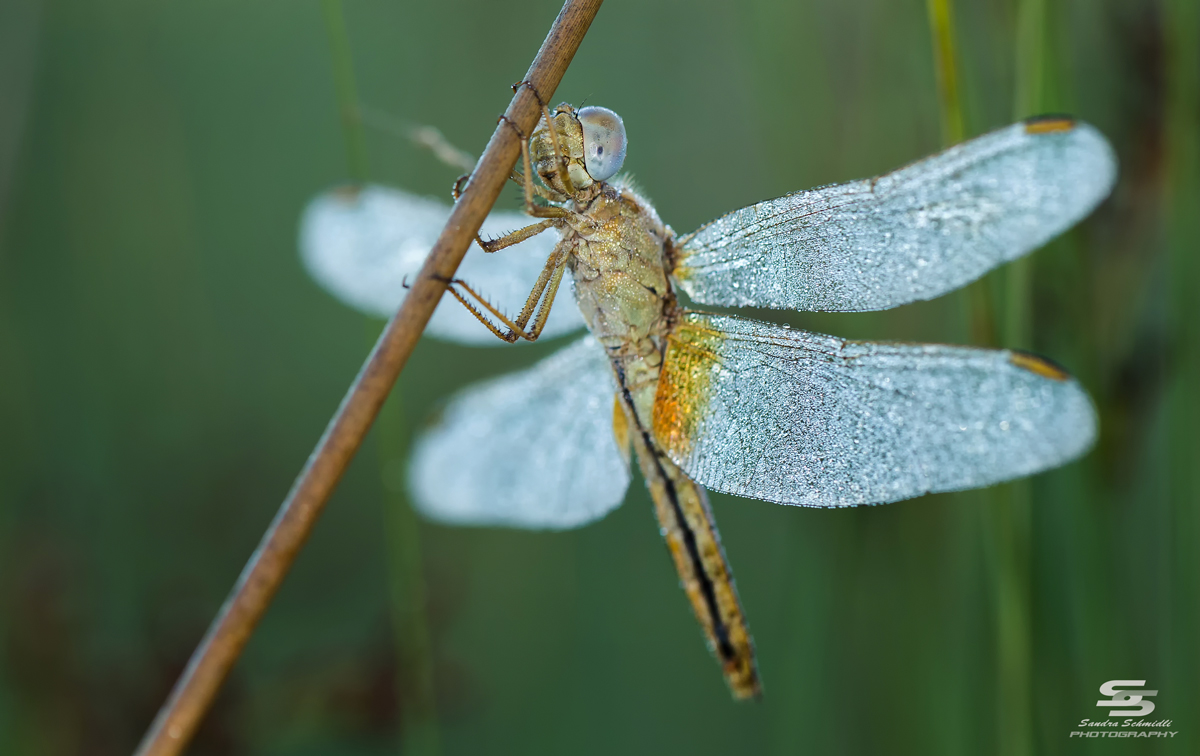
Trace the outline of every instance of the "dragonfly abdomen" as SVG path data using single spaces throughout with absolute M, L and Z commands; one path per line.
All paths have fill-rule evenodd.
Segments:
M 647 425 L 638 420 L 632 393 L 625 381 L 625 375 L 618 369 L 619 398 L 632 424 L 633 431 L 630 435 L 647 486 L 655 505 L 655 512 L 684 589 L 697 619 L 703 628 L 710 647 L 721 663 L 724 676 L 734 696 L 740 700 L 761 695 L 753 642 L 705 491 L 668 458 L 655 442 Z

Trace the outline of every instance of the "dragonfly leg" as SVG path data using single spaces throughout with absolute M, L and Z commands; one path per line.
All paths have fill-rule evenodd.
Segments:
M 531 190 L 538 196 L 550 202 L 565 202 L 568 198 L 555 190 L 534 183 Z M 463 174 L 457 178 L 452 187 L 452 197 L 456 202 L 463 192 L 463 188 L 470 178 L 471 174 Z M 509 179 L 524 187 L 525 176 L 521 171 L 514 169 Z
M 551 140 L 555 156 L 560 166 L 562 180 L 569 196 L 573 196 L 576 192 L 570 177 L 568 169 L 568 160 L 562 148 L 551 116 L 545 102 L 531 82 L 527 80 L 523 80 L 511 86 L 515 93 L 520 87 L 525 86 L 533 93 L 541 108 Z
M 528 140 L 523 134 L 507 117 L 502 115 L 501 118 L 513 128 L 521 138 L 520 142 L 523 168 L 523 185 L 525 205 L 524 211 L 532 217 L 545 218 L 564 218 L 577 214 L 564 208 L 552 206 L 537 205 L 533 200 L 536 188 L 532 178 L 533 174 L 529 152 Z
M 549 288 L 539 308 L 532 332 L 533 340 L 541 335 L 546 323 L 566 268 L 564 255 L 564 262 L 555 268 L 549 283 Z
M 511 232 L 492 240 L 484 240 L 477 236 L 477 243 L 487 252 L 491 253 L 519 243 L 558 225 L 558 219 L 548 219 Z
M 532 183 L 532 191 L 539 197 L 549 202 L 566 202 L 570 197 L 553 189 L 536 183 Z M 513 181 L 524 188 L 525 182 L 525 175 L 522 171 L 514 169 L 509 179 Z
M 459 279 L 453 279 L 448 282 L 447 289 L 474 317 L 482 323 L 495 335 L 502 340 L 512 344 L 521 335 L 513 331 L 506 333 L 502 331 L 475 306 L 469 301 L 457 290 L 456 285 L 466 285 Z M 484 299 L 480 301 L 486 305 Z
M 555 251 L 548 259 L 519 316 L 514 320 L 509 318 L 460 278 L 448 281 L 449 292 L 499 338 L 510 343 L 520 338 L 530 341 L 536 340 L 543 331 L 566 268 L 566 252 Z M 502 331 L 459 291 L 459 286 L 485 310 L 509 329 L 507 333 Z M 533 327 L 528 331 L 524 330 L 537 307 L 537 313 Z
M 527 140 L 521 131 L 503 114 L 498 119 L 508 124 L 518 134 L 525 168 L 524 187 L 525 213 L 536 218 L 559 219 L 576 215 L 570 211 L 560 207 L 539 205 L 533 201 L 534 192 L 544 196 L 533 183 L 529 176 L 530 164 Z M 490 253 L 520 242 L 555 225 L 553 222 L 544 222 L 531 225 L 493 241 L 485 241 L 477 231 L 475 240 L 481 248 Z M 453 196 L 456 202 L 462 194 L 464 182 L 469 181 L 469 174 L 458 177 L 452 188 Z

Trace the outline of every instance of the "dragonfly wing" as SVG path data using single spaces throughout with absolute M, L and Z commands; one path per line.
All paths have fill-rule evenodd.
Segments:
M 450 208 L 442 202 L 382 186 L 367 186 L 360 189 L 340 188 L 325 192 L 314 199 L 304 211 L 300 232 L 300 252 L 306 268 L 319 284 L 343 302 L 367 314 L 387 319 L 397 310 L 405 295 L 404 280 L 413 281 L 449 216 Z M 560 237 L 554 231 L 548 231 L 491 255 L 472 245 L 457 274 L 493 302 L 513 312 L 519 311 Z M 504 344 L 457 301 L 445 296 L 428 324 L 427 333 L 441 339 L 475 345 Z M 551 337 L 572 331 L 584 324 L 573 302 L 561 300 L 553 308 L 542 336 Z M 521 213 L 499 211 L 491 213 L 481 229 L 484 236 L 496 236 L 528 225 L 533 221 Z
M 1089 125 L 1061 118 L 1024 121 L 963 143 L 881 177 L 799 192 L 734 211 L 683 239 L 680 260 L 673 275 L 695 302 L 725 306 L 751 306 L 810 311 L 862 311 L 883 309 L 938 296 L 963 286 L 996 266 L 1032 251 L 1085 217 L 1110 191 L 1116 176 L 1116 158 L 1104 137 Z
M 1058 466 L 1086 452 L 1096 436 L 1096 417 L 1090 399 L 1076 381 L 1049 363 L 1025 353 L 941 345 L 856 342 L 733 317 L 689 313 L 670 337 L 654 409 L 654 433 L 669 455 L 699 483 L 714 490 L 781 503 L 811 506 L 846 506 L 892 502 L 928 493 L 980 487 Z
M 409 486 L 416 507 L 431 519 L 456 524 L 493 525 L 541 529 L 570 529 L 600 518 L 622 503 L 631 475 L 615 439 L 613 422 L 616 385 L 603 348 L 589 335 L 528 369 L 468 388 L 451 400 L 438 424 L 418 439 L 410 465 Z

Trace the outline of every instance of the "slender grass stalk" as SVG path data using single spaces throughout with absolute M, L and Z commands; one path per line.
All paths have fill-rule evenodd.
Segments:
M 982 495 L 991 515 L 986 529 L 996 601 L 996 659 L 998 752 L 1003 756 L 1024 756 L 1032 752 L 1030 566 L 1030 490 L 1027 482 L 1015 482 Z M 1024 259 L 1006 269 L 1005 301 L 999 318 L 986 280 L 975 281 L 962 294 L 970 340 L 977 344 L 1029 347 L 1030 337 L 1028 260 Z M 966 135 L 960 86 L 951 0 L 927 0 L 935 57 L 944 142 L 946 147 L 963 139 Z M 1017 56 L 1018 78 L 1015 109 L 1019 118 L 1036 109 L 1042 96 L 1044 0 L 1021 0 L 1018 12 Z
M 967 133 L 962 103 L 952 0 L 926 0 L 934 54 L 944 148 L 964 140 Z M 1000 554 L 1009 555 L 1013 550 L 1009 545 L 1015 534 L 1010 530 L 998 528 L 988 515 L 996 511 L 989 506 L 995 501 L 995 493 L 971 491 L 956 494 L 975 514 L 976 523 L 980 521 L 987 540 L 985 552 L 992 556 L 990 572 L 1002 607 L 1022 606 L 1021 597 L 1012 591 L 1017 585 L 1000 580 L 999 574 L 1012 571 L 1001 563 Z M 996 313 L 987 279 L 980 279 L 963 288 L 958 295 L 968 341 L 978 345 L 994 345 L 996 341 Z M 1018 677 L 998 670 L 999 698 L 1002 712 L 1008 711 L 1016 697 L 1013 692 L 1028 688 Z M 998 610 L 997 634 L 1001 639 L 1018 640 L 1027 636 L 1014 630 L 1023 624 L 1018 612 Z M 1001 713 L 997 729 L 1003 731 L 1008 725 L 1008 717 Z M 960 530 L 960 537 L 966 538 L 973 529 L 964 522 Z M 1020 651 L 1015 645 L 1002 640 L 1001 645 Z M 1012 753 L 1002 742 L 1001 756 Z M 1010 664 L 1003 664 L 1005 668 L 1020 669 Z
M 1039 114 L 1044 107 L 1045 35 L 1046 0 L 1019 0 L 1017 7 L 1017 23 L 1015 45 L 1015 71 L 1013 117 L 1018 120 Z M 1032 345 L 1032 326 L 1030 294 L 1031 280 L 1031 256 L 1024 256 L 1006 266 L 1005 302 L 1001 343 L 1008 348 L 1030 349 Z
M 1031 521 L 1029 481 L 1017 481 L 993 489 L 989 504 L 993 517 L 986 536 L 992 541 L 996 603 L 997 751 L 1001 756 L 1025 756 L 1033 752 L 1032 709 L 1032 655 L 1030 543 Z
M 356 87 L 351 50 L 341 0 L 322 0 L 322 7 L 330 40 L 335 88 L 344 136 L 349 177 L 354 183 L 365 183 L 368 173 L 368 161 Z
M 941 114 L 943 144 L 947 146 L 963 141 L 965 130 L 958 76 L 957 50 L 955 38 L 952 0 L 927 0 L 927 8 L 933 45 L 935 68 Z
M 993 525 L 991 533 L 996 561 L 998 716 L 998 753 L 1002 756 L 1021 756 L 1034 752 L 1034 737 L 1032 725 L 1032 570 L 1031 566 L 1032 492 L 1030 480 L 1019 480 L 996 488 L 992 503 Z M 1015 41 L 1013 118 L 1017 121 L 1042 111 L 1045 74 L 1046 0 L 1018 0 Z M 1032 348 L 1032 323 L 1031 300 L 1032 258 L 1025 256 L 1010 263 L 1003 271 L 1004 279 L 1000 342 L 1004 347 L 1026 349 Z
M 952 0 L 927 0 L 927 10 L 930 26 L 938 93 L 943 147 L 948 147 L 965 139 L 966 131 L 962 102 Z M 985 282 L 981 280 L 968 285 L 959 295 L 961 311 L 965 314 L 967 337 L 973 343 L 987 345 L 995 343 L 995 321 L 990 294 Z
M 401 753 L 414 756 L 436 756 L 441 750 L 434 677 L 434 660 L 427 611 L 427 593 L 423 567 L 420 525 L 404 493 L 403 480 L 408 434 L 400 391 L 394 391 L 381 412 L 378 439 L 379 459 L 385 493 L 384 519 L 388 549 L 393 624 L 396 632 L 397 665 L 401 673 Z
M 1179 697 L 1178 711 L 1194 713 L 1200 709 L 1196 680 L 1200 678 L 1200 657 L 1195 640 L 1200 634 L 1200 471 L 1195 462 L 1196 429 L 1200 427 L 1200 306 L 1194 289 L 1200 278 L 1200 112 L 1200 6 L 1193 0 L 1166 0 L 1162 27 L 1165 39 L 1168 96 L 1166 157 L 1168 194 L 1166 238 L 1169 288 L 1170 370 L 1166 400 L 1171 540 L 1170 571 L 1174 584 L 1169 587 L 1165 643 L 1161 644 L 1162 668 L 1169 671 L 1169 684 Z M 1193 728 L 1180 728 L 1179 753 L 1196 753 L 1200 738 Z

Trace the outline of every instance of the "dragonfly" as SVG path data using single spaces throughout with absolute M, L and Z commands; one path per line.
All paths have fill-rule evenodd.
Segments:
M 800 191 L 733 211 L 687 234 L 677 235 L 621 170 L 628 146 L 624 123 L 611 109 L 562 105 L 544 111 L 533 133 L 522 136 L 522 161 L 511 177 L 524 191 L 524 213 L 493 211 L 454 280 L 426 330 L 433 337 L 476 346 L 558 336 L 586 327 L 589 333 L 527 369 L 468 387 L 448 401 L 436 422 L 415 440 L 407 477 L 413 505 L 429 519 L 448 524 L 556 530 L 575 528 L 603 517 L 623 502 L 637 462 L 682 586 L 735 699 L 762 695 L 753 641 L 705 490 L 798 506 L 839 507 L 891 503 L 931 493 L 982 487 L 1060 466 L 1086 453 L 1097 435 L 1097 416 L 1087 392 L 1062 367 L 1028 352 L 963 346 L 853 341 L 732 315 L 703 312 L 692 305 L 842 312 L 880 310 L 938 297 L 1038 248 L 1088 215 L 1110 193 L 1118 170 L 1111 146 L 1094 127 L 1068 117 L 1043 117 L 1012 124 L 875 178 Z M 338 298 L 368 313 L 390 317 L 449 215 L 448 205 L 393 188 L 367 186 L 327 191 L 308 204 L 301 222 L 300 254 L 311 275 Z M 577 306 L 553 305 L 567 273 Z M 519 315 L 510 318 L 495 302 L 523 302 Z

